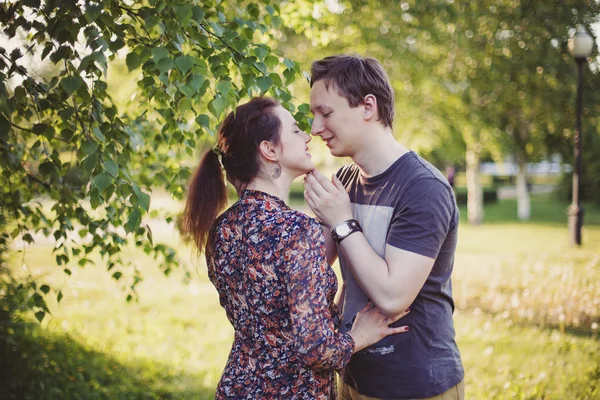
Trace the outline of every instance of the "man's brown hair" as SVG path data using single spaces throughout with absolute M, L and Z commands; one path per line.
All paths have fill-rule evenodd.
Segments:
M 347 99 L 351 107 L 356 107 L 364 103 L 364 97 L 369 94 L 375 95 L 377 101 L 379 120 L 387 127 L 392 127 L 394 115 L 394 92 L 383 66 L 375 58 L 366 58 L 356 55 L 342 54 L 323 58 L 312 63 L 310 87 L 319 80 L 323 80 L 328 91 L 331 83 L 341 96 Z

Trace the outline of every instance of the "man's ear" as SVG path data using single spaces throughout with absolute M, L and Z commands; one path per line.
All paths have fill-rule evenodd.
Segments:
M 373 118 L 377 118 L 378 110 L 377 99 L 374 95 L 370 94 L 369 94 L 364 97 L 363 105 L 364 109 L 364 116 L 363 116 L 365 120 L 369 120 Z
M 279 158 L 278 155 L 278 151 L 276 147 L 270 142 L 266 140 L 263 140 L 260 144 L 258 148 L 258 150 L 261 156 L 265 159 L 272 162 L 277 162 Z

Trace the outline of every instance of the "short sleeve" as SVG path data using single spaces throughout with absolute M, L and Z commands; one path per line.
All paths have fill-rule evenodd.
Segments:
M 449 232 L 455 228 L 454 220 L 456 211 L 455 202 L 450 189 L 436 178 L 427 178 L 419 180 L 410 186 L 405 194 L 406 198 L 401 204 L 395 208 L 387 238 L 387 243 L 398 248 L 432 258 L 436 258 Z

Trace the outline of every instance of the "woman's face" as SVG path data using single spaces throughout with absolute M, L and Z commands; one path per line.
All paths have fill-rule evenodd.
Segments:
M 281 106 L 278 106 L 275 110 L 280 119 L 282 124 L 280 140 L 281 151 L 279 161 L 283 172 L 288 173 L 292 179 L 310 172 L 314 167 L 308 148 L 308 144 L 311 140 L 311 136 L 299 129 L 297 124 L 291 113 Z

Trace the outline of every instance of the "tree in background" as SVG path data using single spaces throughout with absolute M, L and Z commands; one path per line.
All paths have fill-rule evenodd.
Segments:
M 467 165 L 468 210 L 469 222 L 477 224 L 483 220 L 483 199 L 479 173 L 481 159 L 489 158 L 500 162 L 512 155 L 517 162 L 518 216 L 522 219 L 529 219 L 530 210 L 526 172 L 527 163 L 537 161 L 559 150 L 570 159 L 570 132 L 575 120 L 573 104 L 576 88 L 573 61 L 565 48 L 570 31 L 580 21 L 588 26 L 597 20 L 600 13 L 600 3 L 590 0 L 539 3 L 529 0 L 511 0 L 468 2 L 429 0 L 384 1 L 366 0 L 339 1 L 335 9 L 322 8 L 319 20 L 327 26 L 326 33 L 311 39 L 291 35 L 281 47 L 285 53 L 308 64 L 312 59 L 339 52 L 352 52 L 377 58 L 382 61 L 396 90 L 395 136 L 401 141 L 425 154 L 433 154 L 440 163 Z M 596 107 L 600 102 L 597 96 L 585 106 Z
M 226 112 L 244 98 L 264 94 L 279 98 L 284 106 L 293 112 L 302 127 L 306 127 L 305 108 L 296 109 L 288 86 L 301 74 L 298 64 L 273 52 L 267 44 L 282 24 L 280 7 L 277 1 L 180 1 L 152 0 L 141 2 L 113 0 L 23 0 L 0 3 L 0 26 L 8 38 L 20 40 L 12 51 L 0 47 L 0 204 L 9 219 L 9 229 L 2 232 L 2 239 L 17 238 L 32 244 L 35 234 L 54 237 L 56 263 L 68 275 L 73 265 L 85 266 L 94 252 L 101 254 L 110 274 L 117 280 L 127 280 L 128 300 L 134 298 L 136 284 L 142 279 L 140 271 L 122 256 L 123 249 L 132 243 L 159 261 L 165 275 L 180 264 L 174 249 L 164 244 L 154 243 L 150 227 L 144 220 L 150 216 L 150 190 L 163 188 L 176 198 L 181 199 L 191 169 L 182 159 L 195 155 L 199 136 L 216 131 L 216 125 Z M 131 96 L 136 107 L 130 108 L 113 101 L 106 80 L 113 61 L 124 57 L 129 71 L 134 71 L 137 88 Z M 43 296 L 53 291 L 50 287 L 32 282 L 33 307 L 40 322 L 48 310 Z M 38 63 L 49 61 L 52 65 L 46 77 L 30 72 L 23 62 L 28 56 Z M 55 294 L 59 302 L 63 294 L 58 290 Z

